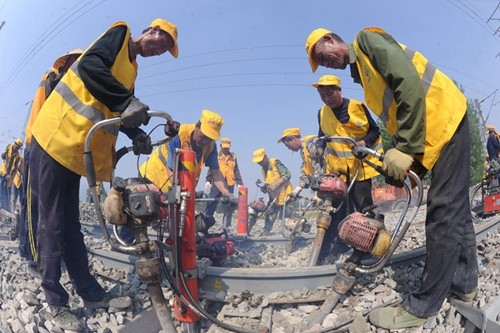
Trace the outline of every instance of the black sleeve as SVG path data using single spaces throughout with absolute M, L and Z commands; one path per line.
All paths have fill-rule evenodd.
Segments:
M 81 58 L 78 64 L 78 72 L 86 87 L 94 97 L 109 108 L 113 112 L 122 112 L 128 105 L 133 97 L 133 93 L 125 87 L 112 75 L 110 70 L 114 63 L 117 55 L 122 47 L 125 38 L 130 38 L 126 34 L 127 30 L 125 26 L 119 26 L 111 29 L 98 39 L 85 53 Z
M 318 138 L 320 138 L 324 136 L 325 135 L 321 128 L 321 122 L 320 118 L 321 112 L 321 108 L 318 112 L 317 119 L 318 117 Z M 320 139 L 316 141 L 316 146 L 324 149 L 326 147 L 326 143 L 325 140 L 322 140 Z
M 376 122 L 375 121 L 371 116 L 370 112 L 369 112 L 367 107 L 363 104 L 363 108 L 367 117 L 369 125 L 369 129 L 367 134 L 365 138 L 364 139 L 365 142 L 367 147 L 372 147 L 374 143 L 380 136 L 380 129 Z

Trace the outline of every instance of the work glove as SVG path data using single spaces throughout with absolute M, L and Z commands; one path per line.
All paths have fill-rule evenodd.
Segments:
M 237 206 L 238 204 L 238 200 L 235 195 L 231 193 L 226 193 L 228 194 L 223 195 L 221 200 L 223 203 L 227 203 L 231 205 L 232 206 Z
M 394 148 L 393 148 L 386 151 L 382 167 L 388 176 L 400 181 L 404 181 L 407 172 L 413 162 L 413 156 L 412 156 Z
M 297 186 L 292 192 L 288 194 L 289 197 L 294 198 L 298 196 L 302 190 L 303 188 L 301 186 Z
M 152 151 L 151 139 L 150 138 L 147 134 L 143 133 L 139 133 L 134 137 L 133 142 L 133 152 L 135 155 L 144 154 L 150 154 Z
M 123 126 L 127 128 L 133 128 L 138 127 L 142 124 L 147 125 L 149 121 L 149 117 L 147 113 L 149 106 L 143 103 L 137 98 L 133 98 L 129 104 L 126 108 L 121 114 L 121 121 Z

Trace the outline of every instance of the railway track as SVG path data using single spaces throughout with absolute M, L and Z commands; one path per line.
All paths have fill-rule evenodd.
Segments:
M 330 284 L 333 277 L 342 264 L 311 267 L 277 268 L 235 268 L 208 266 L 203 269 L 202 278 L 199 282 L 207 298 L 216 300 L 229 291 L 237 293 L 247 290 L 254 293 L 267 294 L 278 291 L 287 292 L 302 288 L 314 289 Z M 95 250 L 89 250 L 106 265 L 115 268 L 122 268 L 132 265 L 137 258 L 133 255 L 125 254 L 113 251 Z M 420 247 L 410 251 L 393 255 L 386 266 L 406 266 L 422 260 L 425 255 L 425 247 Z M 229 237 L 235 241 L 237 249 L 269 243 L 286 245 L 290 242 L 288 238 L 277 236 L 273 237 L 249 237 L 245 238 Z M 500 216 L 475 225 L 477 242 L 481 241 L 488 233 L 495 232 L 500 226 Z M 150 234 L 153 240 L 155 235 Z
M 227 303 L 227 294 L 237 295 L 248 291 L 253 294 L 261 294 L 268 295 L 279 291 L 289 295 L 297 289 L 325 290 L 324 286 L 330 286 L 333 277 L 342 264 L 313 267 L 277 268 L 235 268 L 207 266 L 202 269 L 202 277 L 199 281 L 200 297 L 209 301 L 215 301 L 219 303 Z M 454 306 L 468 321 L 469 327 L 479 328 L 487 333 L 500 331 L 500 325 L 496 319 L 500 314 L 500 299 L 497 295 L 495 299 L 489 307 L 481 310 L 459 302 L 453 301 Z M 127 333 L 136 332 L 138 328 L 143 332 L 158 332 L 158 320 L 154 312 L 149 309 L 140 313 L 127 325 L 119 330 L 120 333 Z M 105 266 L 116 268 L 130 267 L 136 260 L 135 256 L 107 250 L 89 249 L 92 254 L 103 262 Z M 285 246 L 290 242 L 288 238 L 280 236 L 270 237 L 242 237 L 232 236 L 238 249 L 265 244 L 281 244 Z M 422 260 L 425 254 L 425 248 L 420 247 L 410 251 L 394 255 L 386 266 L 395 267 L 405 267 Z M 322 302 L 325 298 L 325 294 L 312 293 L 303 298 L 297 297 L 291 298 L 268 298 L 268 304 L 275 307 L 283 304 L 315 302 Z M 484 220 L 475 226 L 478 243 L 490 233 L 495 233 L 500 227 L 500 215 Z M 96 225 L 83 223 L 83 227 L 98 238 L 101 229 Z M 0 210 L 0 216 L 14 220 L 16 215 L 4 215 Z M 307 242 L 313 236 L 305 236 L 302 241 Z M 152 232 L 149 237 L 154 240 L 157 235 Z M 474 332 L 467 329 L 463 332 Z

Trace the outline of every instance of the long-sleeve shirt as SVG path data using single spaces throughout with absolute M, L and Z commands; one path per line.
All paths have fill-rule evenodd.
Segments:
M 424 152 L 425 135 L 425 94 L 422 89 L 415 89 L 415 87 L 421 86 L 421 80 L 411 61 L 402 49 L 398 42 L 391 36 L 387 34 L 378 33 L 371 31 L 361 31 L 357 37 L 357 41 L 361 50 L 367 55 L 376 69 L 384 78 L 389 88 L 391 88 L 397 105 L 397 112 L 398 130 L 395 135 L 395 139 L 397 143 L 396 148 L 404 152 L 409 153 L 416 154 Z M 352 77 L 356 83 L 361 83 L 361 79 L 356 66 L 357 57 L 354 51 L 352 44 L 349 44 L 349 60 Z
M 130 91 L 119 82 L 112 74 L 110 70 L 114 63 L 117 55 L 122 47 L 124 39 L 131 37 L 126 35 L 126 27 L 122 26 L 118 26 L 109 30 L 88 49 L 79 61 L 78 69 L 80 76 L 86 87 L 92 95 L 114 112 L 123 112 L 134 96 L 134 91 Z M 139 128 L 126 128 L 121 126 L 120 131 L 132 139 L 139 133 L 145 133 Z

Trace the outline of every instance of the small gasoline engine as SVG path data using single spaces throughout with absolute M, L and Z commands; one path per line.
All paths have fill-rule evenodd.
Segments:
M 346 243 L 355 249 L 364 253 L 369 253 L 374 256 L 379 257 L 385 254 L 389 248 L 391 239 L 391 235 L 384 226 L 383 215 L 377 213 L 374 217 L 372 212 L 365 214 L 358 212 L 354 212 L 342 220 L 339 224 L 339 237 Z
M 113 185 L 104 203 L 104 214 L 108 222 L 115 225 L 127 225 L 132 228 L 137 227 L 138 224 L 148 225 L 155 221 L 166 219 L 168 216 L 168 207 L 166 197 L 157 186 L 146 180 L 141 178 L 132 178 L 124 179 L 116 176 Z M 198 233 L 196 252 L 198 257 L 204 257 L 210 259 L 216 265 L 222 265 L 225 261 L 226 257 L 235 253 L 235 246 L 233 242 L 229 241 L 220 235 L 204 235 Z
M 323 176 L 317 192 L 317 196 L 324 201 L 329 205 L 339 204 L 345 201 L 347 194 L 347 185 L 345 181 L 340 177 L 334 174 L 325 174 Z
M 234 242 L 228 240 L 222 235 L 210 235 L 207 237 L 203 236 L 197 238 L 196 253 L 199 258 L 208 258 L 213 262 L 215 266 L 221 266 L 224 264 L 227 257 L 235 253 L 235 247 Z

